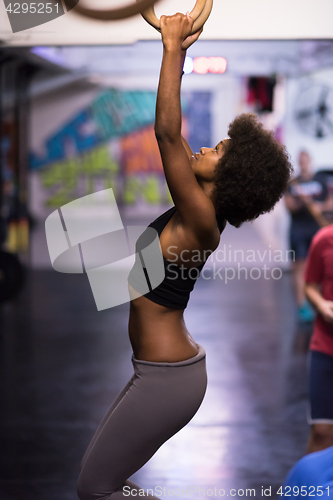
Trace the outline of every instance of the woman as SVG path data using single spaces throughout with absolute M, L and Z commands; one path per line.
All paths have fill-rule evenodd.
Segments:
M 199 38 L 200 32 L 189 36 L 193 23 L 189 15 L 178 14 L 169 17 L 161 16 L 161 28 L 164 51 L 157 97 L 155 130 L 166 178 L 175 206 L 150 224 L 159 234 L 165 269 L 165 278 L 159 286 L 145 295 L 138 297 L 139 279 L 135 265 L 129 277 L 129 284 L 133 299 L 130 306 L 129 333 L 133 351 L 134 375 L 112 406 L 99 427 L 84 457 L 78 487 L 80 500 L 117 499 L 132 495 L 139 496 L 138 487 L 128 481 L 129 477 L 147 462 L 161 445 L 184 426 L 198 410 L 206 389 L 205 351 L 195 343 L 185 326 L 183 313 L 195 281 L 189 270 L 196 267 L 200 271 L 208 254 L 216 249 L 227 220 L 236 226 L 272 209 L 285 190 L 290 177 L 291 169 L 286 152 L 257 121 L 255 115 L 241 115 L 231 125 L 229 131 L 230 139 L 222 141 L 214 148 L 203 148 L 195 156 L 181 136 L 180 84 L 186 49 Z

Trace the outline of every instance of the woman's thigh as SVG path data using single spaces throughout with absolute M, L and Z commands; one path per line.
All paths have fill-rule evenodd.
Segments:
M 79 479 L 79 491 L 84 492 L 81 498 L 105 498 L 124 484 L 126 480 L 146 463 L 162 444 L 187 424 L 197 411 L 202 401 L 206 388 L 206 381 L 205 359 L 202 357 L 192 365 L 188 359 L 187 364 L 177 363 L 153 363 L 134 360 L 135 374 L 127 391 L 120 401 L 108 415 L 86 457 Z
M 93 436 L 83 457 L 81 463 L 81 470 L 88 456 L 98 437 L 113 411 L 123 398 L 131 386 L 133 381 L 134 376 L 133 376 L 116 398 L 113 402 L 111 406 L 108 410 L 106 414 L 103 418 Z

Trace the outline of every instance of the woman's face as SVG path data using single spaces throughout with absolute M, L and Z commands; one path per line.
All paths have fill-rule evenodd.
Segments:
M 224 153 L 224 149 L 226 144 L 229 139 L 225 139 L 224 141 L 219 142 L 215 148 L 208 148 L 204 147 L 200 149 L 200 153 L 195 153 L 190 160 L 191 166 L 193 171 L 197 178 L 199 178 L 208 182 L 214 180 L 215 175 L 216 167 L 219 161 L 222 157 Z

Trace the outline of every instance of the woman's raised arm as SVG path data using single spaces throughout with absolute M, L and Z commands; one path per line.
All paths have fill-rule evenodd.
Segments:
M 210 230 L 216 226 L 215 210 L 212 202 L 198 183 L 191 167 L 189 154 L 190 148 L 184 144 L 181 134 L 181 124 L 182 120 L 180 88 L 184 61 L 187 48 L 198 39 L 201 32 L 189 36 L 194 21 L 187 15 L 177 14 L 169 17 L 161 16 L 161 27 L 163 46 L 163 57 L 157 97 L 155 131 L 162 159 L 164 171 L 170 192 L 184 226 L 192 229 L 197 232 Z

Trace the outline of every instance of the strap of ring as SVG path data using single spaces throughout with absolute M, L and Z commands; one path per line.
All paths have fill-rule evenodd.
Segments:
M 110 10 L 99 10 L 91 9 L 83 7 L 74 0 L 66 0 L 70 7 L 73 11 L 82 15 L 88 17 L 95 19 L 107 21 L 124 19 L 135 15 L 150 7 L 159 0 L 136 0 L 136 2 L 124 7 L 119 8 Z

